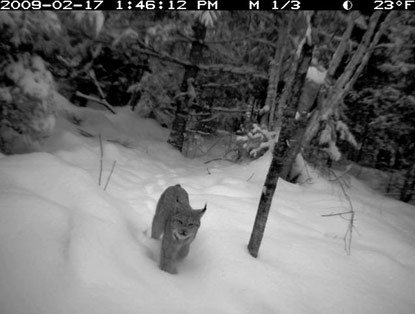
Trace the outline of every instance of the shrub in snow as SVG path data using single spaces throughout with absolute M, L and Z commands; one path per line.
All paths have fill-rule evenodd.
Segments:
M 18 56 L 17 60 L 8 60 L 0 66 L 0 75 L 3 83 L 0 87 L 0 150 L 6 154 L 21 153 L 31 151 L 37 146 L 40 141 L 48 136 L 53 129 L 55 122 L 54 106 L 52 101 L 53 79 L 51 73 L 47 70 L 43 61 L 39 56 L 33 56 L 27 53 Z
M 246 135 L 240 136 L 236 138 L 239 148 L 240 153 L 239 154 L 240 157 L 247 156 L 251 158 L 259 158 L 275 144 L 276 136 L 276 132 L 269 131 L 264 127 L 262 127 L 257 124 L 253 124 L 251 129 Z
M 345 123 L 339 120 L 334 122 L 327 122 L 321 132 L 318 141 L 318 143 L 322 150 L 328 154 L 330 160 L 334 161 L 338 161 L 341 159 L 342 155 L 336 143 L 340 140 L 345 141 L 352 145 L 354 148 L 358 148 L 358 144 L 356 140 Z

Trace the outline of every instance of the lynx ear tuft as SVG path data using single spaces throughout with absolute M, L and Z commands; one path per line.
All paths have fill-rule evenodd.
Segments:
M 207 208 L 207 202 L 204 207 L 201 211 L 201 215 L 202 215 L 206 212 Z

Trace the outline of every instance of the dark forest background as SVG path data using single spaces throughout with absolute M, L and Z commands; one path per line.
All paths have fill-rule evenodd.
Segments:
M 216 151 L 217 157 L 233 162 L 244 162 L 260 157 L 270 149 L 286 171 L 281 176 L 291 181 L 298 181 L 298 153 L 310 164 L 324 172 L 333 169 L 357 176 L 382 193 L 407 202 L 412 202 L 415 186 L 415 16 L 409 12 L 372 13 L 330 11 L 304 12 L 235 11 L 231 12 L 204 11 L 184 12 L 171 11 L 121 12 L 117 11 L 101 12 L 26 12 L 0 12 L 0 150 L 6 154 L 30 151 L 30 147 L 16 149 L 15 139 L 24 136 L 28 142 L 40 141 L 52 132 L 42 120 L 56 109 L 51 93 L 58 92 L 78 106 L 99 105 L 110 114 L 116 114 L 117 107 L 128 106 L 143 117 L 151 118 L 171 130 L 168 142 L 190 159 Z M 40 86 L 37 94 L 26 89 L 28 77 Z M 72 116 L 72 123 L 83 123 Z

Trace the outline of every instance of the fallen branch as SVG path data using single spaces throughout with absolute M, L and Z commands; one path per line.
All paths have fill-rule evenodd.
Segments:
M 107 102 L 95 97 L 84 94 L 78 91 L 75 92 L 76 96 L 80 97 L 96 102 L 105 106 L 111 113 L 116 114 L 116 113 L 112 106 Z

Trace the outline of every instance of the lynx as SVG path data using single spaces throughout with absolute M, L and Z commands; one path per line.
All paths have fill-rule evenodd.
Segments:
M 200 210 L 193 210 L 189 203 L 189 198 L 187 193 L 179 184 L 177 185 L 168 187 L 162 194 L 157 204 L 156 211 L 153 219 L 152 226 L 151 237 L 158 240 L 163 233 L 161 246 L 160 261 L 159 267 L 162 270 L 175 275 L 177 272 L 176 263 L 188 255 L 191 242 L 195 239 L 196 234 L 200 226 L 200 220 L 206 210 L 207 206 Z

